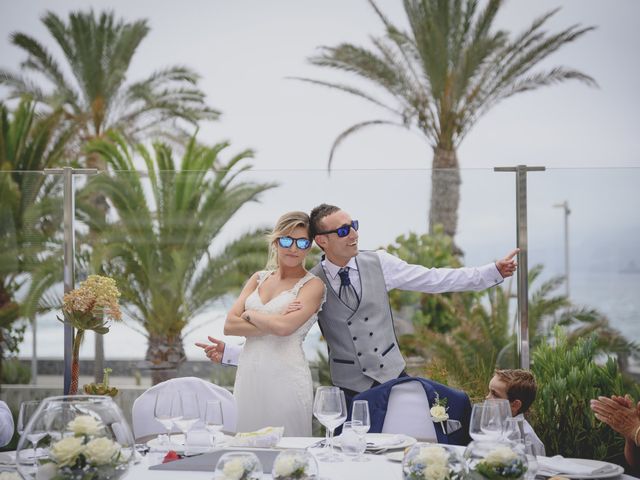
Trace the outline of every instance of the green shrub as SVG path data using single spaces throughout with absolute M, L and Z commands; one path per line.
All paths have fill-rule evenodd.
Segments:
M 31 372 L 30 367 L 22 363 L 17 358 L 12 358 L 4 361 L 2 368 L 2 375 L 1 384 L 29 384 L 31 380 Z
M 604 365 L 598 365 L 594 360 L 597 353 L 597 341 L 595 335 L 582 338 L 573 344 L 569 343 L 566 336 L 559 328 L 555 330 L 555 344 L 540 344 L 533 353 L 533 364 L 532 369 L 538 385 L 538 391 L 531 421 L 533 426 L 546 448 L 547 456 L 559 454 L 568 457 L 576 457 L 612 461 L 622 464 L 623 438 L 609 427 L 596 419 L 590 408 L 590 400 L 599 396 L 621 395 L 625 393 L 637 394 L 637 387 L 635 392 L 625 392 L 623 378 L 614 359 L 609 357 Z

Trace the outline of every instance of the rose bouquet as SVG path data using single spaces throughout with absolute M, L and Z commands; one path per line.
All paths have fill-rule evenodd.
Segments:
M 262 478 L 262 467 L 256 455 L 249 452 L 228 452 L 221 456 L 216 466 L 216 473 L 215 478 L 219 480 L 257 480 Z
M 526 456 L 513 447 L 511 443 L 483 442 L 471 442 L 464 455 L 469 459 L 469 465 L 472 472 L 472 476 L 480 480 L 515 480 L 522 479 L 527 471 L 528 467 Z
M 274 462 L 272 476 L 274 480 L 306 480 L 315 479 L 318 474 L 318 468 L 316 460 L 309 452 L 302 450 L 287 450 L 280 453 Z
M 120 444 L 104 435 L 105 427 L 101 421 L 90 415 L 79 415 L 69 422 L 62 438 L 51 443 L 49 449 L 49 457 L 38 466 L 36 478 L 40 480 L 61 480 L 65 479 L 82 480 L 109 480 L 118 479 L 126 473 L 130 459 L 130 454 L 126 454 Z
M 467 470 L 466 465 L 455 450 L 447 445 L 439 445 L 424 443 L 418 443 L 406 452 L 403 462 L 403 480 L 461 480 L 465 478 Z

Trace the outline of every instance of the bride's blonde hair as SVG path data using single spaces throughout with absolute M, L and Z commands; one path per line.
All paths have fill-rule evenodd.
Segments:
M 310 221 L 307 213 L 300 211 L 293 211 L 283 214 L 277 221 L 272 231 L 267 236 L 269 248 L 268 260 L 266 266 L 267 270 L 274 270 L 278 268 L 277 255 L 277 248 L 276 243 L 278 238 L 280 237 L 289 235 L 295 229 L 299 227 L 305 228 L 307 232 L 307 235 L 310 235 Z M 313 240 L 309 237 L 311 241 Z

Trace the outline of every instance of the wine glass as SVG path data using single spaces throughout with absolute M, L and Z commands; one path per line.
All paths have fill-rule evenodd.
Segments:
M 329 448 L 330 452 L 323 460 L 329 462 L 338 462 L 343 461 L 341 457 L 334 453 L 333 444 L 333 435 L 335 428 L 342 424 L 346 420 L 347 412 L 344 392 L 336 387 L 318 387 L 314 401 L 314 414 L 321 424 L 327 428 L 329 435 Z
M 180 403 L 180 399 L 177 392 L 170 390 L 160 390 L 156 396 L 154 411 L 154 418 L 167 430 L 166 437 L 167 435 L 166 445 L 171 445 L 171 441 L 170 437 L 173 424 L 180 418 L 181 414 Z
M 506 419 L 505 423 L 504 432 L 504 438 L 510 441 L 517 443 L 522 443 L 524 447 L 524 429 L 523 418 L 519 417 L 512 417 Z
M 501 415 L 496 405 L 490 404 L 484 402 L 482 403 L 473 405 L 470 421 L 469 431 L 470 435 L 475 441 L 492 440 L 497 440 L 503 435 L 503 423 L 501 419 Z
M 32 400 L 24 401 L 20 405 L 17 423 L 17 432 L 22 436 L 25 432 L 26 428 L 40 405 L 40 401 Z M 34 459 L 36 456 L 37 445 L 47 434 L 42 425 L 41 422 L 36 422 L 25 436 L 32 446 Z
M 215 446 L 217 432 L 221 431 L 224 425 L 224 420 L 221 400 L 208 400 L 205 407 L 204 421 L 205 427 L 209 433 L 213 436 L 213 443 Z
M 352 407 L 352 430 L 357 433 L 361 441 L 366 445 L 365 436 L 370 428 L 370 414 L 367 400 L 354 400 Z M 353 460 L 362 462 L 371 460 L 368 458 L 363 456 L 364 450 Z
M 195 423 L 197 423 L 200 419 L 200 414 L 199 403 L 197 394 L 190 392 L 185 392 L 181 391 L 179 394 L 180 412 L 180 417 L 174 421 L 175 425 L 181 430 L 185 437 L 185 444 L 187 435 Z

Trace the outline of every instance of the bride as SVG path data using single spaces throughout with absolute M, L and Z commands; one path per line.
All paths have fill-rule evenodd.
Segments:
M 302 212 L 291 212 L 281 216 L 269 238 L 269 262 L 266 269 L 253 274 L 228 313 L 224 329 L 224 334 L 243 336 L 247 339 L 239 361 L 234 390 L 238 408 L 238 431 L 250 431 L 269 426 L 285 426 L 284 435 L 307 437 L 312 436 L 312 410 L 313 394 L 311 374 L 302 347 L 303 340 L 317 318 L 317 314 L 325 297 L 325 287 L 323 282 L 304 268 L 305 259 L 311 245 L 308 214 Z

